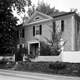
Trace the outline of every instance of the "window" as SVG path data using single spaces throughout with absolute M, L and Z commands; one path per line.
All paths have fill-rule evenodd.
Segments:
M 35 25 L 37 26 L 33 26 L 33 36 L 37 35 L 41 35 L 42 33 L 42 25 Z
M 55 33 L 56 32 L 56 28 L 54 27 L 56 27 L 56 23 L 54 21 L 53 24 L 53 32 Z
M 61 20 L 61 30 L 63 33 L 64 29 L 64 20 Z
M 77 21 L 77 34 L 79 34 L 79 23 Z
M 20 33 L 18 34 L 20 34 L 20 38 L 24 38 L 24 29 L 20 29 Z

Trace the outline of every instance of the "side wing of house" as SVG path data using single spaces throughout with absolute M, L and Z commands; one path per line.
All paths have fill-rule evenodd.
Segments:
M 75 15 L 75 49 L 78 51 L 80 51 L 80 17 L 77 15 Z
M 55 18 L 56 26 L 58 29 L 58 30 L 61 29 L 62 35 L 62 39 L 63 39 L 65 43 L 64 47 L 64 51 L 74 51 L 75 49 L 75 18 L 73 13 L 71 14 L 72 13 L 64 15 L 63 15 L 56 17 Z M 58 28 L 58 27 L 59 27 L 60 28 Z

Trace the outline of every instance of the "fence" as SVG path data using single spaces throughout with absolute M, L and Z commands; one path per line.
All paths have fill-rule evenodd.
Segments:
M 62 55 L 62 61 L 65 62 L 78 63 L 80 63 L 80 51 L 66 51 L 68 52 L 63 52 Z
M 76 63 L 80 63 L 80 51 L 67 51 L 62 53 L 58 56 L 39 56 L 35 59 L 31 60 L 36 62 L 38 61 L 40 61 L 53 62 L 60 61 L 65 62 Z

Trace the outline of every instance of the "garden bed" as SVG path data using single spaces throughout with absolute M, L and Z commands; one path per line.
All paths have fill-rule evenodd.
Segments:
M 26 71 L 37 72 L 41 73 L 54 74 L 66 75 L 71 76 L 80 76 L 80 63 L 71 63 L 57 62 L 19 62 L 19 64 L 15 65 L 17 64 L 13 63 L 8 64 L 4 63 L 5 64 L 0 63 L 0 68 L 3 69 L 13 69 L 19 71 Z

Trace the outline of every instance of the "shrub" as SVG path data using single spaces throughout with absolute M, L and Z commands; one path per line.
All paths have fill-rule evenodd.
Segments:
M 50 56 L 50 52 L 51 54 L 49 46 L 44 42 L 40 42 L 40 47 L 41 45 L 40 50 L 40 55 L 43 56 Z
M 0 59 L 0 64 L 6 64 L 8 62 L 8 58 L 7 60 L 4 56 L 1 61 Z
M 49 67 L 50 69 L 54 69 L 58 70 L 66 68 L 66 65 L 64 63 L 60 62 L 55 62 L 54 64 L 50 64 Z

